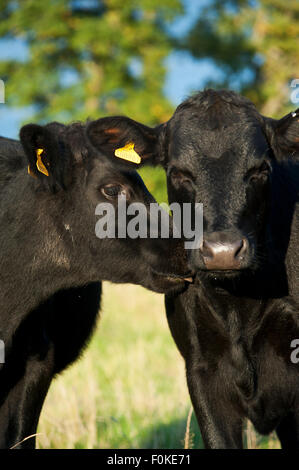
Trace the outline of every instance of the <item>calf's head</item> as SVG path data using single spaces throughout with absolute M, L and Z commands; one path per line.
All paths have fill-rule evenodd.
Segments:
M 299 151 L 299 110 L 278 120 L 267 118 L 259 114 L 251 102 L 233 92 L 206 90 L 183 102 L 168 122 L 154 129 L 150 129 L 123 118 L 117 127 L 126 126 L 126 134 L 134 135 L 139 148 L 144 150 L 150 164 L 162 164 L 167 172 L 169 202 L 188 203 L 203 203 L 203 239 L 199 249 L 189 251 L 190 267 L 206 276 L 230 277 L 238 275 L 245 270 L 256 270 L 264 256 L 265 238 L 271 202 L 271 182 L 273 170 L 288 160 L 297 158 Z
M 194 96 L 179 106 L 168 124 L 167 170 L 169 194 L 170 200 L 203 202 L 203 239 L 200 249 L 192 252 L 190 257 L 191 265 L 209 275 L 223 277 L 239 275 L 243 270 L 255 270 L 265 258 L 266 250 L 266 237 L 271 205 L 271 188 L 273 172 L 284 161 L 298 157 L 299 147 L 299 115 L 294 112 L 277 121 L 261 116 L 250 101 L 232 92 L 207 90 Z
M 136 163 L 115 157 L 115 150 L 125 147 L 129 143 L 127 139 L 115 135 L 116 129 L 112 120 L 101 119 L 84 126 L 78 123 L 67 126 L 56 123 L 41 126 L 30 124 L 23 127 L 20 133 L 21 142 L 28 160 L 28 183 L 35 194 L 41 227 L 39 236 L 43 237 L 43 230 L 55 230 L 59 235 L 59 244 L 64 246 L 65 258 L 69 259 L 70 270 L 77 271 L 86 281 L 104 280 L 136 283 L 159 292 L 169 292 L 182 288 L 189 271 L 184 253 L 182 241 L 172 239 L 168 240 L 145 238 L 132 239 L 125 234 L 122 238 L 118 238 L 118 200 L 123 202 L 122 209 L 132 203 L 142 203 L 145 208 L 146 216 L 145 224 L 149 224 L 149 207 L 154 201 L 135 169 L 142 165 L 142 155 L 134 154 Z M 115 224 L 115 237 L 98 238 L 95 233 L 97 219 L 95 211 L 99 203 L 109 203 L 114 210 L 111 222 Z M 38 244 L 38 239 L 31 242 Z

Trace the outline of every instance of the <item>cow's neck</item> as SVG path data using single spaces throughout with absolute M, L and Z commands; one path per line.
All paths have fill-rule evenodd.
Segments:
M 95 279 L 89 279 L 89 272 L 85 263 L 80 260 L 80 250 L 74 248 L 73 244 L 78 241 L 69 224 L 64 223 L 58 208 L 29 191 L 23 189 L 21 193 L 14 192 L 14 203 L 4 211 L 1 211 L 1 225 L 0 242 L 2 247 L 0 255 L 0 299 L 1 313 L 0 336 L 3 340 L 3 329 L 8 329 L 8 324 L 15 325 L 30 311 L 58 290 L 85 284 Z M 25 188 L 20 183 L 19 188 Z

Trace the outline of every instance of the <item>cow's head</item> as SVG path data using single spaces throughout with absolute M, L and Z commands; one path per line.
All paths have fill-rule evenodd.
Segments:
M 101 119 L 84 126 L 78 123 L 67 126 L 55 123 L 44 126 L 30 124 L 23 127 L 20 133 L 21 141 L 28 160 L 28 183 L 36 194 L 36 201 L 42 208 L 45 220 L 51 219 L 65 249 L 65 258 L 70 260 L 70 269 L 86 270 L 89 280 L 108 280 L 114 282 L 129 282 L 139 284 L 159 292 L 170 292 L 185 285 L 183 278 L 187 276 L 189 271 L 184 253 L 182 241 L 175 239 L 163 240 L 159 237 L 154 239 L 148 238 L 118 238 L 118 220 L 122 220 L 122 230 L 126 227 L 118 212 L 118 200 L 121 199 L 126 209 L 130 203 L 141 203 L 146 209 L 146 223 L 149 227 L 149 204 L 155 202 L 136 170 L 146 157 L 146 149 L 139 149 L 137 144 L 133 152 L 127 148 L 136 141 L 133 134 L 129 138 L 119 131 L 112 119 Z M 115 238 L 110 237 L 99 239 L 95 233 L 95 226 L 98 218 L 95 213 L 96 205 L 109 202 L 115 210 L 116 217 L 111 213 L 115 227 Z M 122 158 L 116 157 L 115 153 L 116 149 L 122 149 L 119 154 Z M 127 219 L 133 219 L 134 211 Z
M 171 201 L 194 201 L 203 203 L 204 219 L 204 234 L 201 249 L 192 251 L 190 258 L 193 268 L 205 271 L 207 275 L 222 277 L 239 275 L 243 270 L 255 270 L 266 257 L 266 230 L 270 212 L 272 172 L 285 160 L 298 158 L 299 150 L 299 116 L 296 112 L 290 114 L 279 120 L 265 118 L 259 114 L 253 104 L 246 99 L 232 92 L 207 90 L 182 103 L 177 109 L 168 125 L 168 147 L 167 168 L 169 195 Z
M 272 174 L 275 169 L 289 160 L 299 159 L 299 112 L 290 113 L 281 119 L 275 120 L 261 116 L 250 101 L 232 92 L 207 90 L 198 94 L 182 103 L 168 122 L 152 130 L 145 128 L 139 124 L 123 120 L 127 135 L 141 129 L 140 147 L 145 148 L 149 164 L 162 164 L 167 172 L 169 202 L 203 202 L 204 224 L 204 234 L 201 249 L 189 251 L 191 268 L 211 277 L 233 277 L 246 270 L 255 270 L 264 256 L 266 230 L 269 211 Z

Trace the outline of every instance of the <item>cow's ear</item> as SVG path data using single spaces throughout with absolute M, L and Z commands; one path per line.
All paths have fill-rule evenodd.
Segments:
M 294 112 L 290 113 L 278 120 L 266 118 L 266 128 L 268 137 L 273 151 L 276 158 L 279 160 L 290 158 L 298 159 L 299 155 L 299 108 Z
M 150 128 L 127 117 L 118 116 L 103 118 L 89 123 L 86 130 L 87 137 L 93 146 L 99 151 L 111 159 L 116 163 L 121 163 L 129 168 L 137 168 L 144 164 L 155 165 L 162 164 L 164 159 L 163 150 L 163 145 L 165 130 L 165 125 L 161 125 L 154 128 Z
M 57 126 L 61 125 L 42 126 L 34 124 L 29 124 L 22 127 L 20 131 L 20 139 L 28 160 L 28 173 L 32 176 L 37 178 L 46 186 L 53 190 L 61 188 L 65 189 L 68 178 L 68 170 L 70 163 L 70 156 L 63 145 L 59 142 Z

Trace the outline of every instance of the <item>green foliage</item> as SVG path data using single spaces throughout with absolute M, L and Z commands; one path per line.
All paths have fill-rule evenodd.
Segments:
M 145 183 L 149 191 L 153 194 L 159 204 L 163 202 L 167 204 L 168 200 L 166 184 L 166 175 L 165 171 L 161 168 L 144 167 L 139 172 Z
M 2 0 L 0 6 L 0 37 L 22 39 L 28 47 L 29 55 L 22 61 L 13 59 L 0 62 L 0 77 L 5 80 L 7 105 L 15 107 L 33 105 L 33 115 L 28 119 L 38 122 L 48 122 L 52 120 L 67 122 L 111 115 L 127 115 L 150 126 L 168 120 L 173 110 L 163 93 L 165 73 L 164 60 L 172 48 L 172 42 L 166 31 L 165 24 L 182 12 L 181 0 L 134 0 L 130 1 L 116 0 L 72 0 Z M 147 184 L 158 199 L 166 201 L 166 190 L 162 171 L 146 169 L 145 174 Z M 65 79 L 71 76 L 71 81 Z
M 204 58 L 212 58 L 224 73 L 222 80 L 213 80 L 209 85 L 220 87 L 229 87 L 246 68 L 250 70 L 253 78 L 248 82 L 241 83 L 240 91 L 252 99 L 262 113 L 273 116 L 280 116 L 294 107 L 289 101 L 290 93 L 289 85 L 291 80 L 298 77 L 299 61 L 298 39 L 299 35 L 299 4 L 297 0 L 237 0 L 211 0 L 207 7 L 203 9 L 200 18 L 188 36 L 183 42 L 183 46 L 191 50 L 195 57 Z
M 22 38 L 29 47 L 29 58 L 23 61 L 9 60 L 0 62 L 0 75 L 6 82 L 7 104 L 16 106 L 35 105 L 34 120 L 81 120 L 115 114 L 127 114 L 138 120 L 153 124 L 165 121 L 169 116 L 172 110 L 162 91 L 164 80 L 165 70 L 163 62 L 171 49 L 171 42 L 165 30 L 165 23 L 181 12 L 181 0 L 134 0 L 129 2 L 121 0 L 86 1 L 54 0 L 2 0 L 0 7 L 0 37 Z M 64 79 L 66 73 L 74 79 L 67 85 Z M 137 71 L 132 71 L 132 64 L 137 64 Z
M 28 47 L 29 56 L 22 61 L 12 59 L 0 61 L 0 77 L 5 80 L 7 105 L 18 106 L 33 105 L 34 113 L 31 119 L 37 121 L 59 120 L 65 122 L 118 114 L 123 114 L 150 125 L 155 125 L 168 119 L 173 109 L 163 94 L 165 73 L 164 60 L 174 47 L 174 40 L 169 37 L 165 28 L 166 23 L 182 12 L 182 0 L 70 0 L 2 0 L 0 6 L 0 37 L 24 39 Z M 203 9 L 197 22 L 180 46 L 192 52 L 195 57 L 212 59 L 223 73 L 222 78 L 217 77 L 207 85 L 217 87 L 235 87 L 244 70 L 251 70 L 252 80 L 239 82 L 240 92 L 252 99 L 262 113 L 277 118 L 294 107 L 289 101 L 291 79 L 298 78 L 299 62 L 298 42 L 299 32 L 299 5 L 297 0 L 210 0 Z M 146 168 L 142 173 L 146 183 L 159 201 L 167 201 L 165 179 L 163 171 Z

